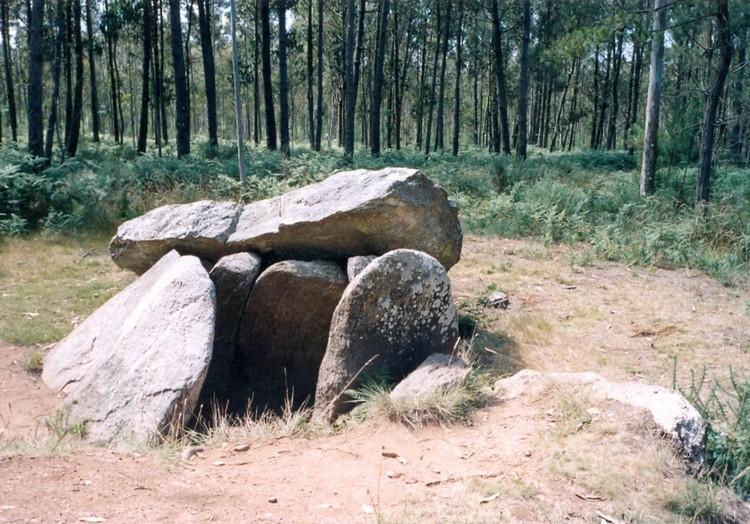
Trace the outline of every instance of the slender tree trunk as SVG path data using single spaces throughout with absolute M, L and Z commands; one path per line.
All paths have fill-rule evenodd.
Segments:
M 384 66 L 387 41 L 387 25 L 390 8 L 390 0 L 380 0 L 380 15 L 379 28 L 376 46 L 376 54 L 374 68 L 373 93 L 370 122 L 371 126 L 370 138 L 371 140 L 371 154 L 376 157 L 380 155 L 380 138 L 382 94 L 384 79 Z
M 180 19 L 180 0 L 169 0 L 170 16 L 171 42 L 175 80 L 175 120 L 177 147 L 177 157 L 181 158 L 190 154 L 190 124 L 189 95 L 187 83 L 186 70 L 182 44 L 182 31 Z
M 64 127 L 64 135 L 60 145 L 64 155 L 67 156 L 67 150 L 66 146 L 70 129 L 69 124 L 72 120 L 73 102 L 73 82 L 72 59 L 72 35 L 73 31 L 72 14 L 72 0 L 64 0 L 65 20 L 65 37 L 63 49 L 65 87 L 65 118 L 63 123 Z
M 719 46 L 719 60 L 713 83 L 706 101 L 700 146 L 699 169 L 699 174 L 696 186 L 695 202 L 697 207 L 708 202 L 710 197 L 710 178 L 712 166 L 712 158 L 714 143 L 716 116 L 731 60 L 732 51 L 731 36 L 729 26 L 729 17 L 728 0 L 716 0 L 717 14 L 717 28 L 718 34 L 717 39 Z
M 617 120 L 619 109 L 619 81 L 622 59 L 622 53 L 624 37 L 624 28 L 620 28 L 616 33 L 617 45 L 613 61 L 613 71 L 611 83 L 611 104 L 612 108 L 610 114 L 607 139 L 607 149 L 610 150 L 614 149 L 616 145 L 617 124 Z
M 100 133 L 101 129 L 99 109 L 99 100 L 97 79 L 93 25 L 93 15 L 92 2 L 95 0 L 86 0 L 86 19 L 87 41 L 87 54 L 89 65 L 90 98 L 92 118 L 92 126 L 93 142 L 100 142 Z
M 344 162 L 350 165 L 353 161 L 354 146 L 356 95 L 355 70 L 354 50 L 355 44 L 355 17 L 356 13 L 354 0 L 347 0 L 346 11 L 345 36 L 345 99 L 343 135 L 344 149 Z
M 509 127 L 507 109 L 507 98 L 505 80 L 503 51 L 502 50 L 502 38 L 500 26 L 498 0 L 492 0 L 491 13 L 493 33 L 492 41 L 495 59 L 496 89 L 498 100 L 498 112 L 500 120 L 500 130 L 503 152 L 505 154 L 510 154 L 510 146 Z
M 395 104 L 395 127 L 394 132 L 397 151 L 401 149 L 402 141 L 403 100 L 405 95 L 407 82 L 407 76 L 412 59 L 413 54 L 417 46 L 413 45 L 414 21 L 412 17 L 408 23 L 406 35 L 406 45 L 403 56 L 404 58 L 401 68 L 400 76 L 398 76 L 395 88 L 396 93 Z M 397 63 L 401 62 L 399 49 L 401 42 L 399 41 L 394 44 L 397 48 L 395 59 Z M 399 9 L 394 9 L 394 20 L 396 20 L 396 15 Z M 419 70 L 421 75 L 422 69 Z
M 429 158 L 431 142 L 431 136 L 434 108 L 436 100 L 437 77 L 438 63 L 440 52 L 442 34 L 438 29 L 434 56 L 432 70 L 432 78 L 429 97 L 430 95 L 425 144 L 425 159 Z M 436 0 L 436 27 L 441 28 L 442 16 L 440 5 L 440 0 Z
M 45 8 L 45 0 L 33 0 L 30 11 L 31 15 L 29 37 L 29 66 L 27 100 L 28 140 L 28 152 L 35 157 L 44 157 L 43 122 L 43 111 L 42 107 L 43 95 L 43 65 L 44 31 L 43 20 Z
M 72 6 L 73 12 L 73 30 L 75 65 L 75 82 L 74 86 L 72 111 L 70 119 L 67 123 L 66 144 L 67 156 L 74 157 L 77 153 L 79 143 L 81 123 L 83 107 L 83 91 L 84 75 L 83 52 L 82 29 L 82 9 L 81 0 L 73 0 Z
M 321 144 L 323 121 L 323 30 L 324 9 L 323 0 L 318 0 L 317 10 L 318 18 L 317 51 L 317 97 L 315 141 L 314 148 L 318 153 L 321 149 Z
M 640 181 L 640 192 L 641 196 L 653 195 L 655 188 L 656 163 L 658 151 L 657 145 L 659 121 L 662 77 L 663 73 L 664 43 L 664 31 L 667 11 L 666 0 L 654 0 L 654 6 L 652 32 L 652 47 L 646 110 L 643 152 Z
M 243 185 L 247 183 L 244 148 L 244 136 L 243 129 L 239 65 L 237 35 L 237 20 L 235 0 L 230 0 L 231 35 L 232 41 L 233 86 L 234 92 L 235 114 L 235 121 L 238 155 L 238 164 L 240 181 Z
M 289 112 L 289 88 L 288 83 L 287 50 L 286 13 L 286 0 L 277 0 L 277 6 L 279 39 L 278 44 L 279 72 L 279 93 L 280 111 L 279 115 L 280 133 L 280 143 L 282 155 L 285 159 L 289 159 L 290 155 Z
M 313 55 L 314 57 L 313 44 L 314 39 L 313 30 L 313 0 L 307 0 L 307 28 L 306 51 L 307 77 L 307 99 L 308 121 L 308 136 L 311 149 L 315 150 L 315 133 L 316 127 L 314 105 L 314 68 L 313 66 L 314 62 Z
M 523 0 L 523 19 L 522 40 L 519 67 L 518 118 L 518 137 L 516 143 L 516 155 L 520 158 L 526 159 L 527 154 L 527 110 L 528 88 L 528 52 L 530 37 L 530 27 L 531 21 L 530 4 L 530 0 Z
M 734 121 L 731 132 L 730 149 L 735 162 L 739 165 L 742 161 L 743 137 L 746 119 L 745 112 L 747 106 L 743 98 L 745 71 L 748 65 L 746 51 L 746 41 L 747 29 L 744 29 L 738 37 L 739 44 L 737 53 L 738 55 L 738 66 L 733 88 L 735 100 L 734 115 Z
M 200 35 L 204 77 L 206 104 L 206 111 L 209 140 L 209 144 L 212 148 L 218 146 L 218 129 L 217 112 L 215 70 L 215 62 L 213 46 L 212 29 L 212 18 L 210 8 L 211 4 L 210 0 L 198 0 L 199 31 Z
M 600 86 L 600 63 L 599 58 L 600 52 L 599 47 L 597 44 L 594 57 L 595 61 L 594 66 L 593 91 L 593 98 L 592 107 L 593 113 L 591 126 L 590 149 L 596 149 L 597 145 L 596 137 L 597 137 L 598 122 L 599 114 L 598 115 L 599 108 Z
M 259 2 L 256 0 L 253 12 L 254 28 L 254 43 L 253 66 L 253 84 L 254 100 L 253 117 L 254 121 L 253 138 L 255 145 L 258 146 L 260 142 L 260 89 L 259 66 L 260 47 L 259 44 L 260 40 L 259 19 Z
M 152 45 L 152 26 L 153 24 L 150 0 L 143 2 L 143 25 L 142 29 L 143 45 L 143 52 L 141 102 L 138 137 L 137 142 L 137 152 L 142 154 L 146 152 L 147 148 L 150 92 L 151 82 L 150 76 Z
M 445 87 L 445 80 L 446 72 L 450 24 L 452 1 L 447 4 L 447 10 L 445 17 L 441 55 L 439 90 L 436 125 L 435 150 L 444 150 L 444 124 L 445 120 L 444 113 Z
M 6 94 L 8 105 L 8 116 L 12 141 L 17 143 L 17 130 L 18 126 L 17 119 L 15 95 L 15 87 L 13 75 L 12 59 L 10 43 L 10 26 L 8 1 L 4 0 L 0 3 L 0 23 L 2 23 L 2 39 L 4 63 Z
M 458 11 L 459 9 L 456 33 L 456 74 L 454 92 L 453 136 L 452 141 L 452 155 L 456 158 L 458 155 L 460 134 L 460 117 L 461 95 L 460 86 L 461 88 L 462 56 L 463 22 L 464 12 L 464 0 L 459 0 Z
M 52 78 L 53 76 L 53 84 L 44 151 L 44 156 L 48 165 L 51 160 L 53 151 L 54 139 L 54 134 L 56 130 L 58 117 L 58 109 L 60 86 L 60 79 L 62 67 L 63 53 L 63 49 L 65 41 L 65 23 L 64 0 L 57 0 L 57 14 L 56 23 L 57 31 L 55 41 L 53 65 Z
M 271 54 L 270 11 L 269 0 L 260 0 L 260 9 L 262 40 L 262 48 L 261 52 L 263 83 L 265 116 L 266 126 L 266 139 L 267 149 L 274 151 L 277 149 L 277 136 L 274 103 L 273 100 L 273 91 L 271 65 Z
M 417 117 L 416 146 L 417 150 L 421 150 L 423 141 L 424 111 L 424 96 L 425 98 L 424 87 L 426 78 L 427 64 L 427 31 L 423 29 L 422 32 L 422 43 L 419 80 L 417 100 Z

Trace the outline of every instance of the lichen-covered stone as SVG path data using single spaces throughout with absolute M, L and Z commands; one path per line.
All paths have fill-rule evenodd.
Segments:
M 446 354 L 433 353 L 390 392 L 391 399 L 396 400 L 400 398 L 417 398 L 432 395 L 451 387 L 457 386 L 465 380 L 470 370 L 469 366 L 459 357 Z
M 350 257 L 347 261 L 347 277 L 350 282 L 352 280 L 367 267 L 367 265 L 377 258 L 376 256 L 370 256 L 358 256 Z
M 356 386 L 361 373 L 378 368 L 385 372 L 394 380 L 399 381 L 412 371 L 432 353 L 451 353 L 457 338 L 457 315 L 453 305 L 450 281 L 443 266 L 432 257 L 419 251 L 398 249 L 381 256 L 367 266 L 347 287 L 334 313 L 326 353 L 320 368 L 315 401 L 315 416 L 319 419 L 330 419 L 350 408 L 343 390 Z

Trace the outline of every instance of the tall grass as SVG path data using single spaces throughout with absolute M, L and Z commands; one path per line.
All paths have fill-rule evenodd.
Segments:
M 466 148 L 458 158 L 437 152 L 427 162 L 421 153 L 412 149 L 385 152 L 377 159 L 362 151 L 355 156 L 355 168 L 416 167 L 444 187 L 460 206 L 463 225 L 467 232 L 508 237 L 533 237 L 549 243 L 586 243 L 596 257 L 630 264 L 670 268 L 687 267 L 703 270 L 727 283 L 743 278 L 750 267 L 750 230 L 743 226 L 750 221 L 750 170 L 719 168 L 714 175 L 712 202 L 697 213 L 690 204 L 696 169 L 668 167 L 657 172 L 657 193 L 655 197 L 639 198 L 636 158 L 624 152 L 589 151 L 551 154 L 534 151 L 525 162 L 511 157 L 492 156 L 480 148 Z M 96 230 L 110 232 L 122 221 L 160 205 L 210 198 L 248 202 L 272 196 L 322 179 L 345 166 L 339 151 L 330 149 L 318 154 L 301 147 L 286 161 L 279 153 L 253 148 L 248 153 L 248 185 L 242 186 L 237 179 L 237 163 L 233 147 L 227 143 L 216 148 L 202 147 L 190 159 L 176 160 L 169 150 L 160 158 L 155 150 L 139 157 L 129 145 L 87 143 L 78 156 L 38 173 L 39 164 L 15 149 L 0 149 L 0 199 L 0 236 L 22 235 L 36 228 L 58 233 Z

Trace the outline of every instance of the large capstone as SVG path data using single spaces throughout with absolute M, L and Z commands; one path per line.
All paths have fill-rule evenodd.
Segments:
M 297 404 L 307 399 L 310 403 L 314 395 L 319 367 L 324 355 L 333 312 L 347 284 L 346 274 L 338 264 L 326 261 L 301 261 L 289 260 L 272 265 L 261 274 L 253 289 L 240 327 L 238 345 L 240 364 L 245 371 L 247 383 L 257 408 L 282 406 L 286 398 L 293 399 Z
M 110 245 L 111 258 L 121 267 L 142 273 L 172 248 L 183 254 L 193 254 L 213 262 L 228 254 L 245 251 L 255 252 L 269 259 L 326 260 L 342 260 L 359 255 L 381 255 L 395 249 L 406 248 L 424 251 L 449 268 L 459 260 L 462 242 L 462 235 L 456 206 L 448 200 L 446 192 L 417 170 L 404 168 L 388 168 L 377 171 L 358 170 L 336 173 L 322 182 L 304 187 L 277 197 L 241 206 L 233 203 L 201 202 L 159 208 L 121 225 Z
M 457 315 L 452 300 L 450 281 L 444 268 L 436 259 L 424 253 L 412 250 L 400 249 L 388 253 L 372 262 L 349 283 L 334 313 L 325 356 L 320 367 L 315 402 L 315 417 L 321 420 L 329 420 L 351 408 L 345 391 L 356 386 L 362 374 L 378 369 L 396 381 L 400 381 L 420 364 L 432 353 L 451 353 L 458 336 Z
M 67 392 L 66 404 L 70 407 L 70 422 L 85 422 L 89 438 L 93 441 L 120 442 L 142 445 L 171 430 L 180 428 L 193 410 L 210 361 L 214 336 L 215 296 L 214 286 L 199 258 L 171 253 L 143 276 L 104 305 L 52 350 L 45 360 L 43 378 L 49 387 Z
M 226 241 L 234 230 L 243 206 L 232 202 L 199 201 L 187 204 L 161 206 L 137 218 L 122 223 L 110 244 L 111 259 L 120 267 L 142 274 L 173 248 L 183 255 L 194 255 L 200 258 L 214 262 L 218 261 L 222 256 L 236 252 L 226 248 Z

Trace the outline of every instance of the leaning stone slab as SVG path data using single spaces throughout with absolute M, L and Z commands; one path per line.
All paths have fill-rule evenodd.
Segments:
M 448 269 L 460 259 L 462 235 L 455 205 L 448 200 L 446 192 L 417 170 L 404 168 L 387 168 L 377 171 L 358 170 L 336 173 L 322 182 L 298 189 L 277 197 L 241 206 L 232 203 L 200 202 L 179 206 L 165 206 L 122 224 L 110 244 L 112 259 L 121 267 L 141 273 L 172 248 L 183 254 L 192 254 L 214 262 L 227 254 L 248 251 L 278 259 L 319 260 L 341 260 L 358 255 L 380 255 L 398 248 L 416 249 L 430 254 Z
M 356 386 L 360 373 L 379 368 L 398 382 L 411 372 L 432 353 L 451 353 L 458 335 L 456 310 L 453 306 L 450 281 L 444 268 L 436 259 L 424 253 L 412 250 L 400 249 L 388 253 L 369 264 L 347 287 L 334 313 L 325 356 L 320 367 L 315 402 L 315 417 L 320 420 L 329 420 L 351 408 L 343 391 Z
M 180 257 L 173 254 L 128 288 L 107 303 L 53 350 L 45 361 L 44 379 L 47 384 L 68 393 L 66 401 L 71 407 L 71 422 L 87 422 L 88 438 L 93 441 L 120 442 L 143 445 L 173 428 L 180 428 L 194 407 L 210 361 L 214 334 L 215 296 L 214 287 L 199 259 L 191 256 Z M 73 363 L 80 357 L 82 366 L 76 369 Z
M 267 404 L 271 407 L 281 407 L 287 396 L 299 402 L 314 396 L 319 367 L 324 355 L 333 313 L 347 284 L 346 274 L 337 263 L 326 261 L 299 261 L 290 260 L 273 264 L 260 275 L 253 289 L 239 329 L 238 344 L 239 362 L 245 369 L 249 387 L 253 389 L 255 405 Z
M 192 255 L 215 262 L 223 256 L 237 251 L 228 250 L 225 245 L 229 236 L 234 230 L 242 206 L 233 202 L 200 201 L 187 204 L 162 206 L 121 224 L 110 243 L 110 254 L 112 259 L 118 266 L 141 274 L 147 270 L 166 253 L 173 249 L 184 255 Z
M 395 400 L 401 398 L 417 398 L 430 395 L 461 384 L 466 378 L 470 370 L 466 363 L 458 357 L 450 355 L 434 353 L 429 356 L 418 368 L 397 384 L 390 394 L 391 399 Z
M 522 370 L 511 377 L 499 380 L 495 384 L 495 389 L 499 391 L 503 398 L 509 400 L 525 394 L 539 394 L 551 383 L 583 386 L 590 387 L 591 398 L 611 400 L 648 411 L 661 431 L 673 441 L 684 457 L 694 464 L 700 465 L 704 461 L 706 427 L 698 411 L 680 394 L 662 387 L 632 382 L 616 383 L 608 382 L 595 373 L 567 373 L 559 372 L 543 373 L 531 370 Z

